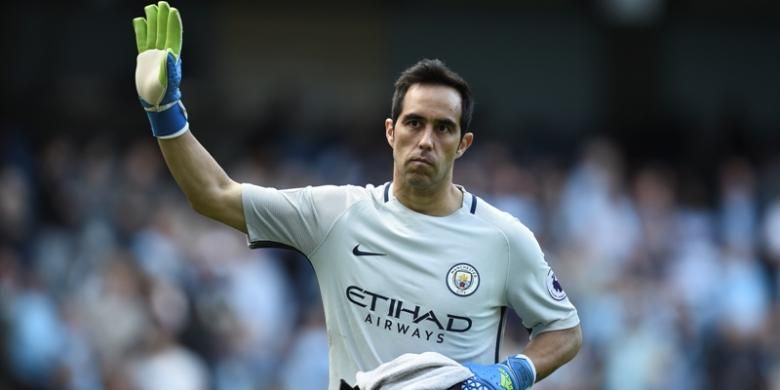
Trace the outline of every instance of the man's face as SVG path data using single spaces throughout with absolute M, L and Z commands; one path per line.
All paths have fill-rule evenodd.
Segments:
M 451 182 L 454 160 L 460 157 L 471 144 L 473 139 L 473 133 L 467 133 L 461 138 L 460 118 L 462 105 L 459 93 L 451 87 L 436 85 L 414 84 L 408 90 L 404 98 L 402 110 L 396 124 L 390 119 L 386 120 L 386 137 L 393 151 L 395 165 L 394 172 L 395 180 L 402 180 L 408 185 L 422 189 L 433 189 L 445 181 Z

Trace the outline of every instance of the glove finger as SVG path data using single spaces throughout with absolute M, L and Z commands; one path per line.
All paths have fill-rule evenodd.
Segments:
M 169 14 L 167 25 L 168 27 L 166 37 L 165 48 L 170 49 L 176 57 L 178 59 L 180 55 L 182 47 L 182 22 L 180 14 L 177 9 L 172 7 Z
M 147 42 L 147 27 L 146 20 L 142 17 L 138 17 L 133 19 L 132 23 L 134 29 L 137 48 L 139 53 L 144 52 L 147 48 L 146 44 Z
M 164 1 L 159 1 L 157 8 L 157 32 L 156 39 L 155 48 L 163 50 L 165 49 L 166 37 L 168 26 L 168 18 L 170 7 L 168 3 Z
M 147 34 L 146 49 L 152 49 L 156 47 L 157 25 L 158 20 L 157 13 L 158 12 L 157 5 L 152 4 L 147 6 L 144 8 L 146 16 L 147 26 Z

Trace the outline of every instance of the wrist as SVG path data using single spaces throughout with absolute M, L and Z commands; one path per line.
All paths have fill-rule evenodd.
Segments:
M 180 99 L 168 104 L 160 106 L 151 106 L 144 104 L 145 109 L 151 126 L 152 132 L 155 137 L 165 139 L 178 137 L 189 130 L 186 110 Z
M 536 381 L 536 369 L 533 363 L 529 357 L 523 354 L 519 354 L 510 357 L 505 360 L 505 364 L 510 368 L 513 373 L 518 384 L 519 389 L 530 389 Z

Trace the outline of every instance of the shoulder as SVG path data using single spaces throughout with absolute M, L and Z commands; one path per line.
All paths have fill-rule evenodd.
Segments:
M 363 200 L 370 199 L 381 200 L 383 187 L 370 184 L 364 186 L 350 185 L 333 185 L 311 186 L 305 188 L 306 191 L 310 192 L 312 197 L 320 200 L 331 201 L 338 203 L 344 202 L 348 204 L 352 204 Z
M 534 234 L 530 229 L 517 218 L 509 213 L 498 208 L 478 196 L 468 194 L 475 197 L 472 203 L 473 214 L 480 222 L 491 225 L 503 234 L 513 252 L 519 251 L 536 250 L 538 243 Z
M 492 225 L 506 234 L 513 236 L 521 235 L 522 236 L 533 235 L 529 228 L 513 215 L 494 206 L 480 197 L 469 193 L 468 195 L 473 197 L 471 206 L 472 214 L 479 220 Z
M 323 185 L 281 189 L 270 187 L 261 186 L 249 183 L 241 183 L 242 191 L 247 192 L 263 192 L 285 194 L 303 194 L 319 196 L 340 196 L 364 198 L 374 196 L 381 197 L 383 186 L 376 186 L 369 184 L 364 186 L 348 185 Z

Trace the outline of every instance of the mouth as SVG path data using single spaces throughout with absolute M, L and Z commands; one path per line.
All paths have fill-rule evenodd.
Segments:
M 409 161 L 411 163 L 418 163 L 426 165 L 433 166 L 433 162 L 429 159 L 424 157 L 412 157 L 414 158 L 410 158 Z

